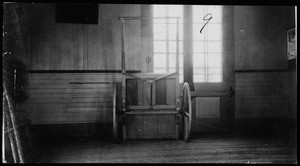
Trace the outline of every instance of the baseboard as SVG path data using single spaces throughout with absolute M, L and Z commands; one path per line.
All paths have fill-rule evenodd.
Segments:
M 297 131 L 297 119 L 284 119 L 275 118 L 271 119 L 236 119 L 234 123 L 234 131 L 238 133 L 245 134 L 250 134 L 260 136 L 258 135 L 265 136 L 269 136 L 273 137 L 278 136 L 290 137 L 296 135 Z

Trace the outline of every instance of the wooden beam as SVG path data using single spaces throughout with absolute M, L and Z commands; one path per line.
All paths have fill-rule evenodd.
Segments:
M 198 92 L 200 91 L 191 92 L 191 96 L 192 98 L 195 97 L 215 97 L 226 96 L 230 96 L 230 91 L 223 90 L 225 91 L 208 91 L 202 92 L 204 91 Z
M 126 108 L 129 110 L 145 110 L 156 109 L 160 110 L 169 109 L 167 110 L 171 109 L 175 109 L 177 107 L 174 105 L 156 105 L 154 106 L 146 105 L 144 106 L 127 106 Z
M 24 72 L 33 73 L 122 73 L 122 70 L 28 70 Z M 142 71 L 140 70 L 127 70 L 126 73 L 139 73 Z
M 174 114 L 178 114 L 178 112 L 176 111 L 134 111 L 132 112 L 127 112 L 124 114 L 129 115 L 160 115 L 165 114 L 163 115 Z

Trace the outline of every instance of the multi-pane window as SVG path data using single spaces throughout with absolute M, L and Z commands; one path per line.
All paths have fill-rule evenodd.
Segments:
M 194 82 L 223 82 L 222 57 L 222 6 L 207 6 L 193 5 L 192 8 L 193 31 L 192 36 L 186 39 L 193 39 L 193 50 L 191 50 L 193 55 L 193 78 Z M 175 72 L 176 42 L 176 19 L 153 19 L 154 45 L 154 59 L 153 63 L 154 67 L 154 72 Z M 179 24 L 179 58 L 180 82 L 184 81 L 183 80 L 183 26 L 189 26 L 187 25 L 183 25 L 183 5 L 153 5 L 153 17 L 180 17 Z M 206 22 L 203 18 L 208 14 L 213 17 L 212 18 L 200 33 L 200 30 Z
M 206 6 L 195 5 L 193 8 L 193 66 L 194 76 L 193 78 L 194 82 L 222 82 L 222 71 L 223 73 L 222 66 L 222 14 L 221 16 L 222 10 L 221 6 Z M 200 30 L 206 22 L 202 19 L 209 13 L 211 14 L 212 18 L 204 28 L 200 34 Z
M 153 63 L 154 67 L 154 72 L 158 73 L 171 72 L 176 72 L 176 32 L 177 34 L 176 27 L 176 19 L 163 19 L 154 19 L 153 22 L 154 55 L 154 59 Z M 182 82 L 183 80 L 183 35 L 183 7 L 180 5 L 153 5 L 153 17 L 180 17 L 179 22 L 179 81 Z

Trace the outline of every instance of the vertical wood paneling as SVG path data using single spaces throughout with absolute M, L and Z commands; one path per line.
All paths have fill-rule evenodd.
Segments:
M 31 30 L 30 28 L 30 39 L 29 37 L 31 45 L 29 46 L 31 46 L 30 49 L 30 69 L 33 70 L 38 70 L 36 63 L 37 64 L 38 64 L 36 60 L 37 60 L 38 56 L 37 49 L 36 50 L 36 45 L 38 45 L 38 36 L 33 34 L 36 32 L 34 31 L 36 30 L 32 28 Z
M 132 138 L 141 138 L 139 137 L 143 136 L 144 132 L 144 126 L 143 115 L 139 115 L 135 116 L 127 116 L 126 120 L 131 123 L 126 124 L 128 125 L 127 128 L 127 136 L 129 139 Z
M 25 11 L 29 21 L 27 23 L 29 28 L 27 28 L 30 35 L 25 38 L 25 43 L 29 43 L 24 50 L 29 50 L 30 60 L 30 68 L 34 70 L 121 70 L 121 44 L 120 39 L 121 35 L 120 22 L 117 17 L 124 16 L 140 16 L 141 12 L 140 5 L 105 4 L 99 4 L 99 19 L 98 25 L 90 24 L 85 24 L 55 23 L 55 4 L 23 4 L 27 7 Z M 126 34 L 128 39 L 126 42 L 128 54 L 127 59 L 128 65 L 128 70 L 141 70 L 140 61 L 140 46 L 141 26 L 140 21 L 134 22 L 129 24 Z
M 82 64 L 83 62 L 83 70 L 87 70 L 88 68 L 88 25 L 82 25 L 82 52 L 81 56 L 83 61 Z
M 177 80 L 171 79 L 166 79 L 166 104 L 171 105 L 177 104 L 176 103 L 176 83 L 175 81 Z
M 137 90 L 138 91 L 137 94 L 138 92 L 137 96 L 138 94 L 137 101 L 138 105 L 142 105 L 143 101 L 143 82 L 146 80 L 138 80 L 138 84 L 137 87 L 138 85 Z
M 175 116 L 164 115 L 161 115 L 157 116 L 157 121 L 158 129 L 157 131 L 159 135 L 174 135 L 175 133 L 174 134 L 175 127 Z M 174 125 L 172 125 L 173 123 Z
M 60 56 L 60 49 L 61 45 L 60 47 L 61 33 L 61 29 L 62 25 L 60 24 L 55 24 L 54 29 L 55 27 L 54 37 L 55 35 L 54 44 L 54 57 L 55 62 L 53 62 L 54 67 L 53 68 L 54 70 L 58 70 L 61 69 L 60 66 L 61 61 Z
M 127 85 L 126 90 L 126 95 L 127 93 L 126 100 L 126 105 L 130 106 L 133 105 L 137 105 L 138 103 L 138 99 L 137 99 L 139 91 L 138 93 L 138 81 L 133 79 L 131 80 L 127 80 L 126 85 Z
M 236 69 L 246 70 L 247 69 L 287 69 L 286 52 L 286 29 L 292 27 L 295 23 L 294 19 L 294 15 L 289 12 L 293 10 L 293 7 L 285 6 L 238 6 L 234 8 L 235 17 L 234 23 L 235 33 L 234 31 L 235 40 L 235 57 Z M 278 20 L 280 20 L 281 24 L 278 24 Z
M 155 96 L 156 102 L 154 102 L 158 105 L 162 104 L 166 104 L 167 93 L 166 89 L 167 89 L 166 81 L 165 79 L 161 79 L 163 80 L 156 81 L 155 87 L 155 91 L 156 97 Z
M 52 30 L 49 23 L 48 25 L 47 23 L 45 30 L 46 28 L 46 32 L 47 31 L 50 33 L 45 33 L 45 47 L 43 55 L 46 57 L 44 57 L 45 61 L 45 69 L 48 70 L 50 69 L 50 65 L 52 58 L 52 53 L 53 55 L 52 50 L 54 49 L 51 49 L 51 36 L 52 36 L 50 32 L 52 32 Z
M 37 56 L 38 56 L 36 60 L 36 64 L 40 65 L 38 66 L 38 70 L 46 70 L 45 65 L 45 35 L 47 35 L 43 32 L 45 32 L 45 27 L 44 23 L 41 23 L 40 26 L 36 26 L 38 27 L 37 30 L 37 36 L 39 36 L 38 40 L 37 40 L 38 42 L 36 47 L 37 51 Z
M 97 37 L 98 43 L 97 47 L 98 55 L 97 59 L 98 63 L 99 69 L 105 69 L 105 67 L 104 66 L 106 61 L 104 60 L 106 59 L 103 54 L 103 43 L 104 45 L 103 38 L 104 40 L 102 33 L 103 35 L 102 30 L 103 32 L 103 26 L 106 26 L 102 24 L 103 11 L 102 11 L 103 9 L 102 4 L 99 4 L 98 18 L 98 22 L 99 22 L 97 30 L 98 30 L 97 35 L 98 33 Z
M 97 69 L 104 69 L 103 67 L 103 63 L 104 63 L 103 59 L 101 55 L 102 55 L 102 51 L 101 38 L 101 29 L 99 25 L 97 27 L 97 62 L 96 60 L 97 64 Z
M 74 26 L 75 25 L 71 24 L 66 25 L 68 26 L 67 30 L 68 29 L 67 33 L 68 35 L 67 40 L 68 44 L 67 49 L 67 63 L 64 65 L 67 65 L 67 70 L 72 70 L 73 68 L 73 62 L 74 50 L 73 46 L 74 40 L 74 34 L 73 29 L 74 31 Z
M 47 36 L 47 40 L 49 40 L 49 58 L 50 56 L 49 68 L 47 69 L 51 70 L 55 70 L 57 69 L 56 65 L 57 67 L 57 59 L 55 49 L 55 23 L 54 25 L 55 21 L 55 13 L 53 12 L 55 9 L 56 8 L 52 7 L 49 13 L 49 27 L 50 31 Z
M 81 62 L 80 61 L 81 59 L 80 58 L 81 48 L 82 50 L 81 46 L 82 36 L 81 27 L 83 26 L 76 24 L 73 25 L 74 30 L 73 37 L 73 67 L 74 70 L 80 70 L 83 68 L 81 67 L 80 66 Z
M 148 81 L 144 81 L 143 84 L 143 105 L 150 105 L 150 83 Z
M 150 57 L 149 49 L 150 41 L 151 35 L 150 37 L 149 31 L 150 33 L 150 28 L 151 20 L 142 20 L 141 23 L 141 50 L 140 63 L 142 72 L 150 72 L 149 69 L 149 63 L 147 63 L 146 58 Z M 141 5 L 141 16 L 144 17 L 151 17 L 150 13 L 150 9 L 149 5 Z
M 143 117 L 143 136 L 146 137 L 154 137 L 152 136 L 157 135 L 158 129 L 158 115 L 142 115 Z
M 63 70 L 67 70 L 68 64 L 68 47 L 69 43 L 68 38 L 68 24 L 61 24 L 57 27 L 59 27 L 58 31 L 59 47 L 60 63 L 60 69 Z
M 121 69 L 121 61 L 120 57 L 121 53 L 121 47 L 120 43 L 121 37 L 120 21 L 117 18 L 123 15 L 124 6 L 117 4 L 110 5 L 108 4 L 102 4 L 101 11 L 102 9 L 101 21 L 102 19 L 101 26 L 102 30 L 101 31 L 102 40 L 103 52 L 102 56 L 105 58 L 105 62 L 106 62 L 103 67 L 108 70 L 115 69 Z
M 98 44 L 98 32 L 97 28 L 99 28 L 95 25 L 89 25 L 88 28 L 88 56 L 88 70 L 98 69 L 98 57 L 97 59 L 98 53 L 98 48 L 97 50 Z

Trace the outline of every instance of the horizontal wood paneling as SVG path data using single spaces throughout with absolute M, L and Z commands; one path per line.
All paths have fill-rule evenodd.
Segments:
M 291 100 L 293 95 L 291 95 L 293 90 L 295 87 L 294 83 L 291 83 L 292 80 L 287 78 L 292 78 L 291 72 L 264 72 L 254 73 L 248 72 L 250 73 L 236 73 L 235 101 L 236 119 L 271 118 L 293 118 L 295 110 L 293 110 L 293 104 Z M 291 84 L 287 83 L 290 82 Z
M 90 81 L 121 82 L 122 77 L 120 73 L 112 73 L 108 74 L 102 73 L 28 73 L 28 80 L 25 86 L 25 91 L 28 97 L 24 102 L 17 104 L 17 109 L 24 110 L 28 113 L 29 118 L 32 122 L 32 124 L 57 124 L 80 123 L 103 123 L 112 122 L 113 92 L 113 84 L 70 84 L 71 82 L 78 81 Z

